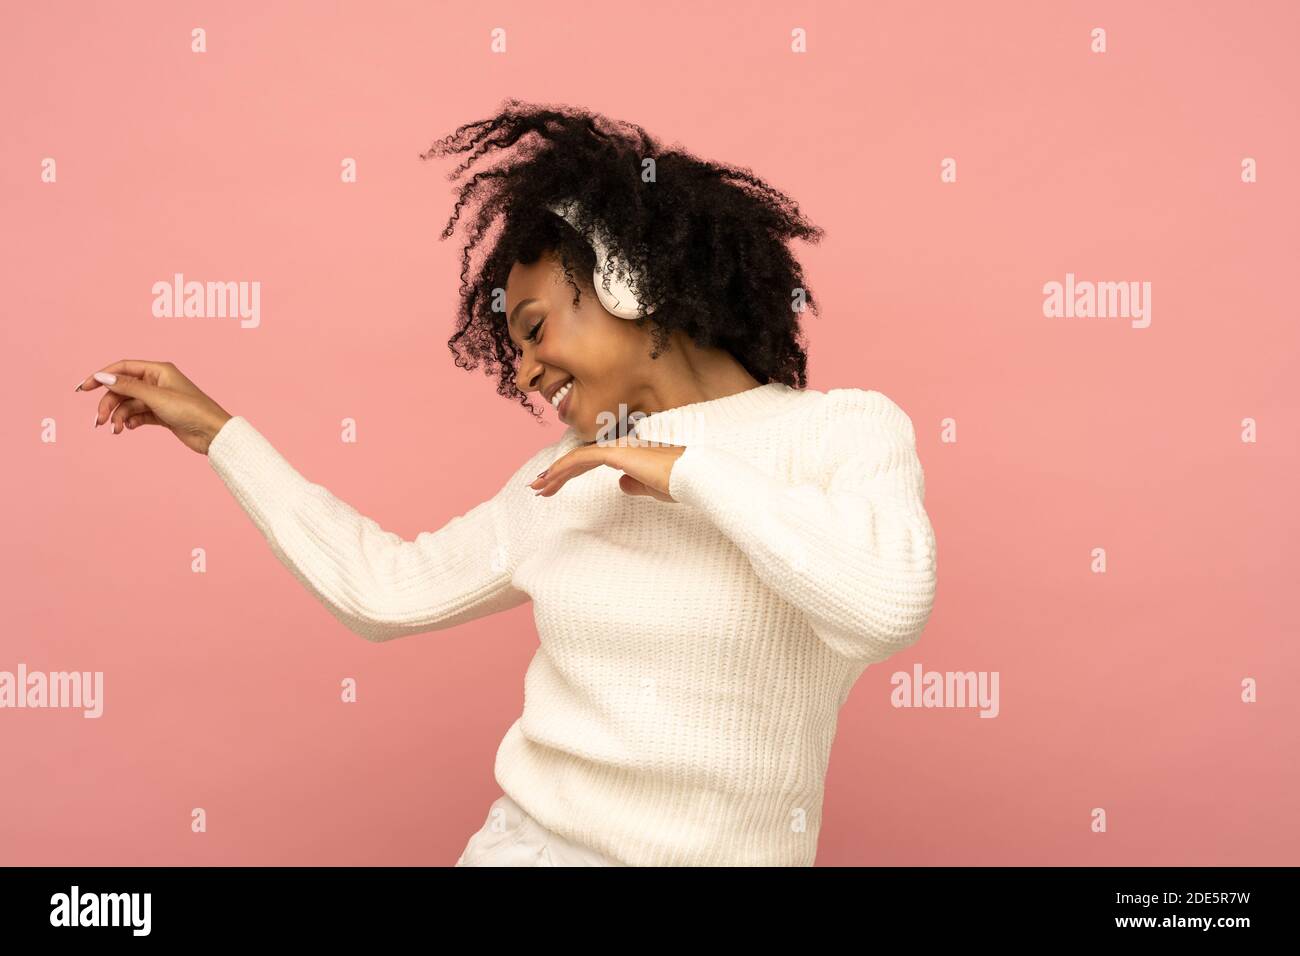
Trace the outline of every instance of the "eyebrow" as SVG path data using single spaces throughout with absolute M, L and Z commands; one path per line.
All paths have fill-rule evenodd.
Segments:
M 539 301 L 537 298 L 526 298 L 518 303 L 512 311 L 508 319 L 508 328 L 513 325 L 516 321 L 522 308 L 527 305 Z

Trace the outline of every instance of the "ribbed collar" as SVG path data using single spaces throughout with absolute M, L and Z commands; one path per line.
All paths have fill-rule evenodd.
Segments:
M 685 445 L 692 441 L 698 441 L 743 423 L 775 414 L 788 408 L 805 394 L 803 390 L 795 389 L 778 381 L 719 398 L 686 404 L 647 415 L 636 422 L 629 433 L 637 438 L 667 444 Z

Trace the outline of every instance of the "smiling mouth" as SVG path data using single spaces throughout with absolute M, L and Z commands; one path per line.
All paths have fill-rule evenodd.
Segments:
M 574 380 L 570 378 L 555 391 L 551 397 L 550 401 L 560 414 L 562 419 L 567 409 L 565 402 L 572 392 L 574 384 Z

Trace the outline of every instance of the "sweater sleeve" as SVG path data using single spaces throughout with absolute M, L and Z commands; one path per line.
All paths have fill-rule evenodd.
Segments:
M 879 662 L 916 642 L 929 618 L 936 589 L 936 548 L 934 534 L 924 507 L 924 476 L 916 450 L 914 429 L 908 416 L 881 392 L 838 388 L 827 393 L 827 414 L 804 424 L 809 449 L 826 448 L 821 485 L 784 483 L 732 452 L 712 445 L 689 445 L 671 469 L 669 493 L 676 501 L 701 510 L 747 557 L 760 579 L 804 614 L 815 634 L 838 654 L 863 663 Z
M 527 530 L 537 511 L 525 483 L 554 460 L 559 442 L 543 449 L 526 462 L 494 496 L 446 523 L 440 530 L 422 532 L 411 542 L 385 529 L 298 472 L 244 416 L 229 418 L 209 445 L 208 461 L 270 545 L 275 556 L 349 630 L 372 642 L 447 628 L 525 603 L 530 597 L 510 583 Z

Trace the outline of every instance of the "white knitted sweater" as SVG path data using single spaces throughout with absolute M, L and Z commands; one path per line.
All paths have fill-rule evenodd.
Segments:
M 671 503 L 621 492 L 618 470 L 601 466 L 570 480 L 553 497 L 537 497 L 527 483 L 581 441 L 573 429 L 532 456 L 494 496 L 436 530 L 405 541 L 299 474 L 242 415 L 229 419 L 209 446 L 209 462 L 291 572 L 350 630 L 373 642 L 439 630 L 532 601 L 540 644 L 525 676 L 523 712 L 499 744 L 494 773 L 501 788 L 544 827 L 630 865 L 812 865 L 816 853 L 827 764 L 840 708 L 865 667 L 913 644 L 928 621 L 936 589 L 936 545 L 924 504 L 924 478 L 909 417 L 882 393 L 856 389 L 800 390 L 772 383 L 724 397 L 658 412 L 636 423 L 637 437 L 687 447 L 670 472 Z

